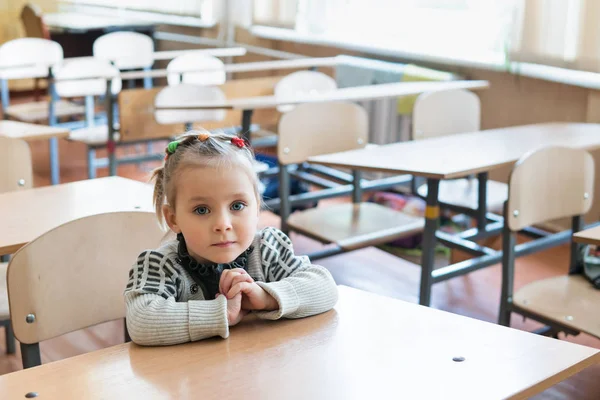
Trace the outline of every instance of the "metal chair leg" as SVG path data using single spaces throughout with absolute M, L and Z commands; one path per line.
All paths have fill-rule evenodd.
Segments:
M 20 344 L 22 356 L 23 368 L 25 369 L 41 365 L 41 356 L 39 348 L 39 343 L 27 344 L 22 343 Z
M 88 173 L 88 179 L 92 179 L 96 178 L 96 167 L 95 163 L 96 157 L 96 153 L 95 149 L 88 147 L 87 153 Z
M 5 326 L 6 353 L 9 354 L 14 354 L 16 351 L 14 332 L 13 333 L 12 325 L 10 320 L 8 320 Z

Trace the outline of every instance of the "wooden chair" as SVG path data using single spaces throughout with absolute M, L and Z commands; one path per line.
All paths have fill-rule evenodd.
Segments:
M 169 62 L 166 68 L 168 72 L 167 79 L 168 85 L 173 86 L 181 83 L 201 85 L 220 85 L 225 83 L 226 79 L 226 75 L 223 61 L 215 57 L 209 55 L 192 53 L 188 53 L 177 57 Z M 202 71 L 204 69 L 207 71 Z
M 278 148 L 281 228 L 286 233 L 292 230 L 322 242 L 335 244 L 343 251 L 353 250 L 368 246 L 380 244 L 411 235 L 422 230 L 424 226 L 424 219 L 411 216 L 374 203 L 365 203 L 361 202 L 360 183 L 360 174 L 354 170 L 354 187 L 353 202 L 326 207 L 319 207 L 297 212 L 290 215 L 290 205 L 288 199 L 290 192 L 289 165 L 304 163 L 309 157 L 323 154 L 346 151 L 365 147 L 368 139 L 368 117 L 365 109 L 356 104 L 340 102 L 303 104 L 282 115 L 278 126 L 279 138 Z
M 225 101 L 226 97 L 223 91 L 219 87 L 195 84 L 182 83 L 174 86 L 168 86 L 161 89 L 157 94 L 155 98 L 155 107 L 164 107 L 173 106 L 179 104 L 219 101 Z M 213 121 L 223 121 L 226 115 L 226 111 L 222 109 L 210 109 L 208 110 L 158 110 L 154 113 L 156 121 L 160 124 L 176 124 L 181 123 L 185 124 L 188 131 L 194 122 Z
M 25 32 L 26 37 L 35 38 L 40 38 L 50 40 L 50 34 L 48 29 L 43 20 L 42 10 L 36 4 L 28 3 L 23 6 L 20 16 Z
M 24 29 L 26 37 L 35 38 L 40 38 L 50 40 L 51 38 L 48 28 L 43 20 L 42 11 L 36 4 L 26 3 L 21 12 L 21 19 Z M 40 93 L 39 88 L 40 78 L 34 78 L 34 100 L 39 102 Z
M 129 269 L 142 250 L 157 247 L 165 233 L 159 226 L 153 212 L 118 212 L 93 215 L 66 223 L 42 235 L 21 248 L 12 258 L 8 266 L 7 281 L 11 318 L 15 336 L 20 343 L 24 369 L 41 364 L 39 342 L 101 323 L 125 317 L 123 294 L 127 281 Z
M 582 269 L 577 260 L 580 245 L 572 242 L 571 249 L 571 263 L 569 274 L 540 280 L 528 284 L 514 292 L 515 251 L 516 232 L 527 227 L 556 218 L 573 217 L 573 232 L 583 229 L 583 217 L 591 208 L 594 190 L 594 160 L 588 152 L 578 149 L 555 147 L 546 147 L 525 156 L 515 165 L 509 179 L 508 199 L 505 204 L 505 222 L 503 236 L 502 285 L 499 318 L 499 323 L 508 326 L 513 312 L 538 321 L 549 326 L 548 330 L 556 337 L 560 331 L 573 334 L 584 332 L 600 338 L 600 293 L 582 274 Z
M 31 153 L 28 144 L 23 140 L 8 138 L 0 136 L 0 193 L 31 188 L 33 179 Z M 0 262 L 0 323 L 5 329 L 6 351 L 9 355 L 15 353 L 15 342 L 10 317 L 6 284 L 6 274 L 8 262 Z
M 480 100 L 476 94 L 467 90 L 459 89 L 425 93 L 418 96 L 414 106 L 413 115 L 413 140 L 421 140 L 434 137 L 460 133 L 480 131 Z M 474 209 L 478 209 L 478 180 L 470 178 L 447 180 L 440 181 L 439 194 L 439 202 L 444 205 L 454 205 Z M 507 197 L 507 185 L 501 182 L 493 181 L 487 181 L 487 209 L 501 213 L 503 204 Z M 417 188 L 417 193 L 425 198 L 427 194 L 427 185 L 423 184 Z
M 106 95 L 106 80 L 98 77 L 118 76 L 119 72 L 110 62 L 99 58 L 88 57 L 65 61 L 54 73 L 57 80 L 55 87 L 57 95 L 62 98 L 68 98 L 85 97 L 85 127 L 72 129 L 68 140 L 84 143 L 87 148 L 88 178 L 96 178 L 96 171 L 98 167 L 107 165 L 106 158 L 96 159 L 96 150 L 107 147 L 108 135 L 108 124 L 97 125 L 95 119 L 95 98 Z M 119 77 L 112 80 L 111 92 L 116 95 L 120 92 L 122 83 Z M 76 80 L 59 80 L 63 79 L 75 79 Z
M 275 87 L 274 94 L 276 98 L 293 98 L 294 96 L 317 93 L 329 92 L 337 89 L 337 84 L 335 80 L 328 75 L 318 71 L 296 71 L 282 78 Z M 279 112 L 284 113 L 293 109 L 295 105 L 281 105 L 276 108 Z
M 105 34 L 96 39 L 93 44 L 93 56 L 99 58 L 112 62 L 120 71 L 141 69 L 147 71 L 151 69 L 154 63 L 153 52 L 154 54 L 154 43 L 151 37 L 138 32 L 120 31 Z M 152 77 L 144 77 L 144 88 L 148 89 L 152 87 Z M 129 87 L 133 87 L 133 81 L 130 81 Z
M 318 71 L 297 71 L 284 76 L 276 85 L 274 89 L 274 96 L 277 98 L 292 98 L 299 95 L 325 92 L 337 89 L 337 84 L 335 80 L 326 74 Z M 260 129 L 252 132 L 253 137 L 260 138 L 260 145 L 267 147 L 277 145 L 278 140 L 277 133 L 272 131 L 277 129 Z M 276 107 L 278 112 L 283 113 L 290 111 L 296 106 L 293 105 L 281 105 Z
M 50 90 L 51 101 L 39 101 L 10 105 L 8 80 L 21 79 L 48 78 L 52 66 L 59 65 L 63 60 L 63 50 L 59 44 L 50 40 L 38 38 L 22 38 L 9 41 L 0 46 L 0 71 L 1 101 L 4 118 L 33 123 L 38 122 L 47 122 L 52 125 L 56 123 L 58 118 L 80 114 L 84 111 L 83 107 L 71 102 L 60 101 L 54 97 L 54 93 Z

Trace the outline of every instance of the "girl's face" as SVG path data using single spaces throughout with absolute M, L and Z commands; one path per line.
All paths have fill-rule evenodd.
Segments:
M 199 167 L 188 167 L 178 171 L 175 184 L 176 198 L 174 207 L 166 204 L 163 208 L 165 218 L 171 229 L 177 233 L 183 233 L 188 251 L 199 262 L 208 261 L 216 263 L 229 263 L 233 261 L 251 245 L 257 229 L 259 208 L 252 182 L 244 168 L 233 166 L 229 168 Z

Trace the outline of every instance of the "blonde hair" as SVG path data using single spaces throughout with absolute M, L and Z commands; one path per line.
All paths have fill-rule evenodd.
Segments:
M 178 173 L 185 168 L 196 167 L 209 167 L 218 168 L 238 166 L 244 168 L 252 182 L 259 207 L 261 203 L 261 196 L 259 192 L 259 179 L 254 167 L 256 161 L 253 151 L 247 143 L 237 136 L 220 132 L 211 134 L 207 131 L 189 131 L 170 143 L 166 150 L 166 156 L 163 165 L 154 170 L 150 180 L 154 180 L 154 195 L 153 195 L 155 210 L 160 223 L 164 223 L 163 205 L 167 204 L 174 206 L 176 199 L 176 184 Z

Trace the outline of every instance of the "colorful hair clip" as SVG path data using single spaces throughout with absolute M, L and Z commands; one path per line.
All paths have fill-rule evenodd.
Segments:
M 245 146 L 245 142 L 243 139 L 235 137 L 231 139 L 231 143 L 235 145 L 240 148 L 242 148 Z
M 165 159 L 171 154 L 173 154 L 176 150 L 179 144 L 179 142 L 177 141 L 173 141 L 169 143 L 166 149 L 166 153 Z
M 210 135 L 208 132 L 203 132 L 198 135 L 198 139 L 202 142 L 203 142 L 209 139 Z

